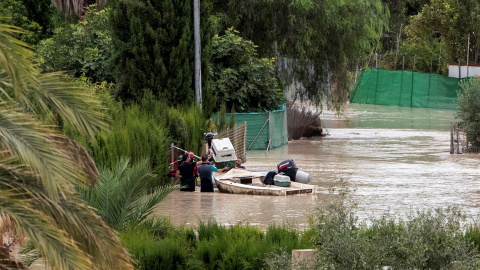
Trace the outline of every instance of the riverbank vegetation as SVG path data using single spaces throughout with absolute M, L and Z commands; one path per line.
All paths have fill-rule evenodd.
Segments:
M 218 225 L 213 219 L 206 223 L 200 221 L 194 228 L 178 227 L 166 222 L 161 233 L 153 233 L 143 228 L 132 228 L 123 232 L 120 236 L 124 244 L 135 258 L 139 269 L 381 269 L 387 267 L 394 269 L 478 269 L 480 265 L 480 231 L 477 226 L 462 228 L 461 223 L 465 221 L 464 215 L 455 207 L 413 212 L 402 218 L 386 215 L 361 221 L 355 215 L 355 207 L 343 200 L 339 200 L 320 207 L 311 217 L 310 227 L 302 231 L 286 225 L 271 225 L 265 231 L 247 224 L 238 224 L 231 226 Z M 291 257 L 292 249 L 313 249 L 312 256 L 305 261 L 297 261 Z
M 194 70 L 192 7 L 189 1 L 176 0 L 154 1 L 105 0 L 99 1 L 0 0 L 0 50 L 0 135 L 2 154 L 0 158 L 0 237 L 6 246 L 0 249 L 0 266 L 20 267 L 10 255 L 10 246 L 28 240 L 29 251 L 47 259 L 49 265 L 57 269 L 129 269 L 133 268 L 198 269 L 279 269 L 290 264 L 289 252 L 297 248 L 316 248 L 315 261 L 319 268 L 377 268 L 384 265 L 401 268 L 438 268 L 456 263 L 466 266 L 477 266 L 478 253 L 471 240 L 478 246 L 479 230 L 474 226 L 465 233 L 460 229 L 458 212 L 421 213 L 405 221 L 385 219 L 359 224 L 348 208 L 324 209 L 314 215 L 309 229 L 300 231 L 288 226 L 271 226 L 265 232 L 248 225 L 222 226 L 213 221 L 190 228 L 172 225 L 165 218 L 152 216 L 153 206 L 179 186 L 172 186 L 167 178 L 170 143 L 197 154 L 201 152 L 203 133 L 210 130 L 209 117 L 223 107 L 224 111 L 265 111 L 278 109 L 284 99 L 283 91 L 293 85 L 298 86 L 293 99 L 310 100 L 318 105 L 323 102 L 337 109 L 346 101 L 353 69 L 379 49 L 390 16 L 386 5 L 380 0 L 343 1 L 307 1 L 201 0 L 202 80 L 202 105 L 196 104 L 193 88 Z M 461 37 L 441 40 L 452 56 L 458 55 L 446 42 L 461 42 Z M 454 7 L 448 14 L 464 14 Z M 452 31 L 438 31 L 442 38 Z M 431 1 L 431 7 L 444 2 Z M 93 1 L 99 5 L 86 6 Z M 452 1 L 443 0 L 456 7 Z
M 461 84 L 463 91 L 458 93 L 458 105 L 459 109 L 457 115 L 460 120 L 460 125 L 464 130 L 471 149 L 468 149 L 468 151 L 473 152 L 480 152 L 480 113 L 479 115 L 480 107 L 480 81 L 477 77 L 466 81 Z

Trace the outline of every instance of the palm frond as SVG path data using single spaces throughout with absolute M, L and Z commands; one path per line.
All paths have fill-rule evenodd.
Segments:
M 78 165 L 82 172 L 86 175 L 86 179 L 90 185 L 94 184 L 99 175 L 95 162 L 89 154 L 87 150 L 79 143 L 67 137 L 60 136 L 56 135 L 48 135 L 47 137 L 49 141 L 53 142 L 56 148 L 64 149 L 67 156 L 73 163 Z
M 153 212 L 154 206 L 164 199 L 170 192 L 179 188 L 176 186 L 166 186 L 160 187 L 149 193 L 148 189 L 150 182 L 156 178 L 150 167 L 148 159 L 144 159 L 131 166 L 129 159 L 122 158 L 112 171 L 104 167 L 99 169 L 100 175 L 95 187 L 90 189 L 84 189 L 80 188 L 79 191 L 84 200 L 97 209 L 97 213 L 112 227 L 119 230 L 125 228 L 132 223 L 138 223 L 143 221 Z
M 36 243 L 37 247 L 46 254 L 49 254 L 48 258 L 51 264 L 59 269 L 90 269 L 92 264 L 87 255 L 79 249 L 67 235 L 65 231 L 60 230 L 51 224 L 55 224 L 54 220 L 35 209 L 33 200 L 29 200 L 22 198 L 17 198 L 17 192 L 13 190 L 10 191 L 0 190 L 0 207 L 2 214 L 6 214 L 14 221 L 16 225 L 24 231 L 26 235 Z M 2 178 L 6 176 L 6 174 L 2 174 Z
M 26 94 L 35 96 L 36 100 L 42 107 L 45 112 L 51 109 L 58 113 L 63 119 L 73 125 L 79 131 L 81 135 L 94 141 L 96 133 L 100 130 L 110 128 L 106 122 L 106 118 L 105 114 L 106 108 L 101 104 L 100 100 L 92 95 L 89 90 L 84 87 L 65 80 L 64 78 L 65 74 L 59 72 L 42 74 L 38 76 L 39 88 L 30 90 Z
M 49 224 L 59 232 L 63 233 L 58 236 L 68 237 L 68 243 L 75 243 L 74 246 L 82 256 L 88 258 L 89 262 L 100 269 L 132 269 L 131 259 L 128 253 L 121 244 L 117 235 L 75 194 L 63 194 L 67 199 L 53 200 L 49 198 L 43 187 L 30 179 L 34 176 L 28 172 L 26 167 L 15 165 L 6 166 L 0 161 L 0 191 L 7 190 L 16 194 L 14 199 L 23 202 L 36 214 L 48 220 Z M 25 225 L 24 215 L 14 220 L 25 232 L 44 256 L 51 262 L 57 262 L 58 250 L 52 248 L 52 243 L 39 242 L 40 238 L 33 234 L 37 229 L 39 234 L 44 233 L 44 227 L 33 230 Z M 22 212 L 18 208 L 6 213 L 11 216 Z M 74 258 L 60 254 L 65 260 L 75 262 Z M 0 211 L 3 211 L 3 206 L 0 202 Z M 17 180 L 12 182 L 12 178 Z
M 108 125 L 105 118 L 105 109 L 99 100 L 89 93 L 87 88 L 73 83 L 65 79 L 65 74 L 60 72 L 48 73 L 42 74 L 38 68 L 32 61 L 34 54 L 26 43 L 14 38 L 12 34 L 23 31 L 21 29 L 0 23 L 0 93 L 4 94 L 7 100 L 15 100 L 20 103 L 25 105 L 32 111 L 38 113 L 53 110 L 58 113 L 61 117 L 79 131 L 81 135 L 89 139 L 93 139 L 96 132 L 101 129 L 107 129 Z
M 37 180 L 41 181 L 50 195 L 57 197 L 60 192 L 65 188 L 69 189 L 73 187 L 73 182 L 76 178 L 76 168 L 75 164 L 66 158 L 64 151 L 60 148 L 55 148 L 53 144 L 46 139 L 48 134 L 54 134 L 54 131 L 43 126 L 39 122 L 32 119 L 29 115 L 12 110 L 4 110 L 0 109 L 0 139 L 6 147 L 21 158 L 25 164 L 29 164 L 33 171 L 38 173 L 39 177 Z
M 25 33 L 23 30 L 17 27 L 0 23 L 0 71 L 5 72 L 4 78 L 2 81 L 11 85 L 12 93 L 9 93 L 9 97 L 22 102 L 28 101 L 27 97 L 23 95 L 27 85 L 37 85 L 37 80 L 35 76 L 38 73 L 32 63 L 33 55 L 34 55 L 29 45 L 13 37 L 13 34 Z M 0 21 L 6 18 L 0 17 Z

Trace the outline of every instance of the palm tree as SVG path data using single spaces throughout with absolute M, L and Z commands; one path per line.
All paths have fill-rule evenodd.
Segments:
M 37 251 L 48 260 L 49 265 L 57 269 L 133 269 L 129 254 L 123 247 L 114 231 L 94 213 L 77 194 L 75 187 L 79 185 L 86 185 L 86 180 L 95 174 L 94 166 L 82 147 L 65 137 L 54 127 L 43 125 L 39 116 L 53 111 L 66 122 L 70 123 L 85 139 L 94 139 L 94 135 L 98 130 L 109 127 L 104 120 L 103 107 L 99 101 L 89 94 L 88 90 L 64 80 L 63 73 L 52 73 L 42 74 L 33 62 L 34 55 L 28 45 L 14 38 L 13 35 L 22 33 L 21 29 L 0 23 L 0 216 L 8 218 L 18 232 L 25 235 L 33 244 Z M 11 267 L 9 259 L 6 254 L 0 252 L 0 269 Z M 83 169 L 90 168 L 90 174 Z
M 80 188 L 79 192 L 82 197 L 88 204 L 96 209 L 96 211 L 109 226 L 117 230 L 121 231 L 130 226 L 139 225 L 150 219 L 149 216 L 153 213 L 154 207 L 168 195 L 172 191 L 179 188 L 178 186 L 168 185 L 164 185 L 148 190 L 157 179 L 150 168 L 150 162 L 148 158 L 140 160 L 131 167 L 129 158 L 121 158 L 115 167 L 111 170 L 105 167 L 100 168 L 99 176 L 96 185 L 92 188 Z M 148 224 L 154 225 L 155 221 Z
M 83 15 L 87 6 L 92 4 L 96 4 L 99 8 L 103 8 L 108 0 L 52 0 L 53 5 L 60 11 L 66 15 L 67 16 L 71 15 L 75 15 L 79 18 Z

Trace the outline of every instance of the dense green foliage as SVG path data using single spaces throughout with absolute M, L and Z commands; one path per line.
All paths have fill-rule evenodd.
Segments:
M 407 26 L 405 30 L 408 36 L 406 43 L 410 46 L 422 39 L 428 40 L 430 44 L 441 42 L 444 44 L 443 50 L 445 50 L 447 63 L 456 63 L 459 61 L 464 64 L 466 63 L 468 34 L 470 33 L 470 62 L 478 61 L 478 53 L 479 49 L 478 44 L 480 40 L 479 32 L 480 28 L 480 2 L 473 0 L 460 1 L 452 0 L 432 0 L 430 4 L 425 6 L 420 13 L 412 18 L 411 23 Z
M 124 244 L 139 263 L 138 268 L 143 269 L 260 269 L 264 267 L 264 261 L 267 256 L 289 252 L 293 249 L 300 248 L 311 248 L 314 244 L 310 241 L 311 231 L 302 233 L 287 226 L 270 226 L 265 233 L 253 226 L 239 224 L 229 227 L 218 225 L 214 220 L 207 223 L 200 222 L 197 229 L 198 237 L 194 234 L 193 230 L 180 227 L 174 230 L 170 229 L 165 233 L 156 237 L 142 229 L 127 231 L 121 235 Z M 159 268 L 148 268 L 154 266 Z
M 471 151 L 480 151 L 480 80 L 477 78 L 473 78 L 469 80 L 462 83 L 462 87 L 463 91 L 458 93 L 458 105 L 459 109 L 456 117 L 460 119 L 460 124 L 464 129 L 468 140 L 471 145 L 472 149 L 468 149 Z
M 97 11 L 95 6 L 90 6 L 81 23 L 74 23 L 61 27 L 56 28 L 52 37 L 41 41 L 37 48 L 37 51 L 42 68 L 47 71 L 68 71 L 71 75 L 78 76 L 83 74 L 95 82 L 108 81 L 113 81 L 113 69 L 111 65 L 112 49 L 112 45 L 108 22 L 108 17 L 109 9 L 104 9 Z
M 233 26 L 245 38 L 252 41 L 259 46 L 259 53 L 261 57 L 276 57 L 277 70 L 284 85 L 288 86 L 295 82 L 300 82 L 297 92 L 300 96 L 315 101 L 318 105 L 326 97 L 335 104 L 340 104 L 345 101 L 349 90 L 348 71 L 354 69 L 360 60 L 378 48 L 380 37 L 384 28 L 388 26 L 388 11 L 380 0 L 341 1 L 335 0 L 320 1 L 306 0 L 302 1 L 260 0 L 231 0 L 225 1 L 215 1 L 214 11 L 219 20 L 223 30 Z
M 28 32 L 22 33 L 19 38 L 23 41 L 29 44 L 35 45 L 51 31 L 51 20 L 53 13 L 52 6 L 50 0 L 0 0 L 0 17 L 4 17 L 9 18 L 9 23 L 16 26 L 20 27 Z
M 418 0 L 396 1 L 384 0 L 389 6 L 392 16 L 390 22 L 390 31 L 383 41 L 384 47 L 382 63 L 382 68 L 393 69 L 402 69 L 402 57 L 405 57 L 405 69 L 427 72 L 432 72 L 447 75 L 447 64 L 459 64 L 466 65 L 467 57 L 470 65 L 478 63 L 480 50 L 479 46 L 480 38 L 479 34 L 480 20 L 479 12 L 480 2 L 473 0 L 458 1 L 452 0 Z M 398 50 L 398 58 L 395 66 L 395 57 L 399 31 L 401 32 Z M 467 52 L 469 34 L 470 38 L 469 52 Z
M 146 159 L 141 160 L 131 165 L 129 159 L 124 158 L 117 162 L 115 167 L 111 170 L 105 167 L 100 168 L 99 173 L 99 177 L 95 186 L 86 188 L 78 187 L 79 192 L 82 197 L 90 206 L 94 207 L 98 215 L 111 227 L 119 231 L 125 230 L 127 227 L 137 225 L 145 221 L 153 212 L 155 205 L 164 199 L 169 193 L 176 188 L 171 185 L 165 185 L 149 190 L 150 186 L 158 186 L 158 178 L 153 173 L 150 168 L 150 162 Z
M 280 108 L 283 102 L 282 97 L 282 92 L 278 85 L 275 75 L 274 59 L 258 58 L 255 45 L 251 42 L 240 37 L 238 32 L 230 28 L 221 36 L 216 35 L 213 39 L 213 88 L 218 95 L 219 99 L 217 103 L 217 109 L 225 101 L 227 108 L 236 108 L 238 112 L 251 112 L 275 110 Z
M 113 59 L 116 70 L 115 75 L 117 86 L 117 95 L 124 100 L 132 99 L 137 100 L 143 97 L 144 90 L 148 89 L 157 97 L 164 99 L 169 105 L 190 104 L 194 102 L 193 77 L 194 64 L 192 14 L 192 6 L 190 2 L 181 0 L 153 1 L 140 0 L 142 1 L 117 0 L 113 3 L 110 19 L 112 27 L 112 38 L 114 55 Z M 202 27 L 204 44 L 202 53 L 204 74 L 208 74 L 211 54 L 209 22 L 204 19 Z M 202 80 L 206 89 L 203 98 L 206 102 L 210 102 L 209 77 L 205 75 Z M 208 16 L 208 1 L 203 1 L 207 9 L 202 12 L 203 17 Z

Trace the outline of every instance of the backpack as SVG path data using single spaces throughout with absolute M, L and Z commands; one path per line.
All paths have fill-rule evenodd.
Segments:
M 274 178 L 276 174 L 277 176 L 277 172 L 273 171 L 269 171 L 266 176 L 263 182 L 266 185 L 274 185 Z

